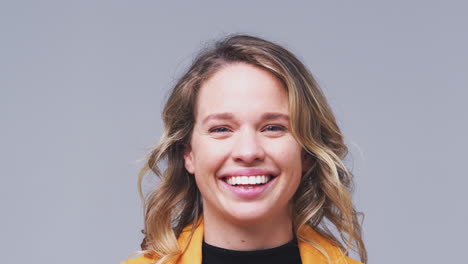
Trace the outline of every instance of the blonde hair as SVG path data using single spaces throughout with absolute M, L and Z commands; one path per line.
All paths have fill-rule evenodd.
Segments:
M 144 254 L 155 259 L 157 263 L 169 263 L 176 260 L 183 252 L 187 246 L 180 247 L 176 241 L 185 226 L 192 225 L 192 234 L 202 214 L 201 196 L 194 179 L 185 169 L 183 156 L 185 147 L 189 142 L 194 124 L 194 112 L 197 93 L 205 81 L 221 68 L 232 63 L 242 62 L 265 69 L 281 80 L 288 92 L 292 132 L 307 154 L 316 162 L 303 176 L 299 187 L 293 198 L 293 225 L 297 236 L 301 227 L 308 225 L 325 237 L 346 253 L 351 249 L 357 251 L 363 263 L 367 261 L 366 251 L 362 238 L 360 225 L 351 198 L 352 175 L 342 163 L 348 151 L 334 116 L 323 94 L 311 74 L 301 62 L 291 53 L 277 44 L 255 37 L 243 35 L 235 35 L 219 41 L 212 47 L 202 51 L 172 90 L 162 113 L 164 132 L 159 143 L 151 152 L 145 165 L 139 173 L 139 191 L 143 199 L 142 180 L 150 170 L 160 178 L 160 185 L 144 199 L 145 217 L 144 237 L 141 247 Z M 339 236 L 335 236 L 326 223 L 334 225 Z M 164 161 L 167 166 L 163 172 L 159 168 Z M 299 235 L 297 239 L 314 244 Z

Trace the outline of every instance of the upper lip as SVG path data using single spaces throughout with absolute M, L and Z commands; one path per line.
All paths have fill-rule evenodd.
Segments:
M 223 178 L 237 176 L 252 176 L 269 175 L 275 177 L 277 176 L 277 173 L 271 170 L 264 169 L 250 168 L 245 168 L 243 169 L 239 169 L 226 172 L 219 175 L 219 178 Z

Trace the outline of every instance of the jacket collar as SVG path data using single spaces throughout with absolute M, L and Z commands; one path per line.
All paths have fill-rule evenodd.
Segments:
M 332 245 L 329 241 L 319 234 L 309 226 L 305 226 L 299 230 L 298 235 L 308 240 L 311 244 L 303 241 L 299 241 L 298 244 L 301 257 L 302 263 L 306 264 L 311 263 L 326 263 L 326 259 L 323 253 L 316 248 L 320 248 L 324 251 L 327 252 L 334 264 L 347 264 L 347 259 L 341 251 L 336 246 Z M 186 249 L 177 262 L 177 264 L 202 263 L 202 246 L 204 230 L 203 222 L 200 221 L 193 234 L 190 240 L 191 225 L 185 228 L 180 235 L 178 240 L 179 244 L 182 249 L 187 245 Z

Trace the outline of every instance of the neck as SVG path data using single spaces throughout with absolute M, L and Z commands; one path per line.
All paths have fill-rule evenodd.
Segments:
M 206 243 L 218 247 L 233 250 L 242 250 L 240 251 L 267 249 L 277 247 L 287 243 L 293 239 L 293 235 L 292 222 L 290 217 L 271 216 L 261 221 L 252 221 L 247 223 L 243 222 L 241 223 L 225 221 L 226 220 L 213 215 L 208 212 L 204 211 L 204 239 Z

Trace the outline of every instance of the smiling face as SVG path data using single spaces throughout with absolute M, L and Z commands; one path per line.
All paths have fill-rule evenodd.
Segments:
M 203 84 L 198 94 L 195 112 L 195 122 L 190 143 L 184 154 L 186 170 L 193 174 L 203 199 L 203 207 L 205 219 L 209 216 L 233 223 L 259 223 L 268 219 L 274 219 L 291 221 L 290 210 L 291 200 L 299 185 L 303 168 L 302 149 L 291 133 L 287 92 L 280 81 L 267 71 L 257 67 L 243 63 L 226 65 Z

